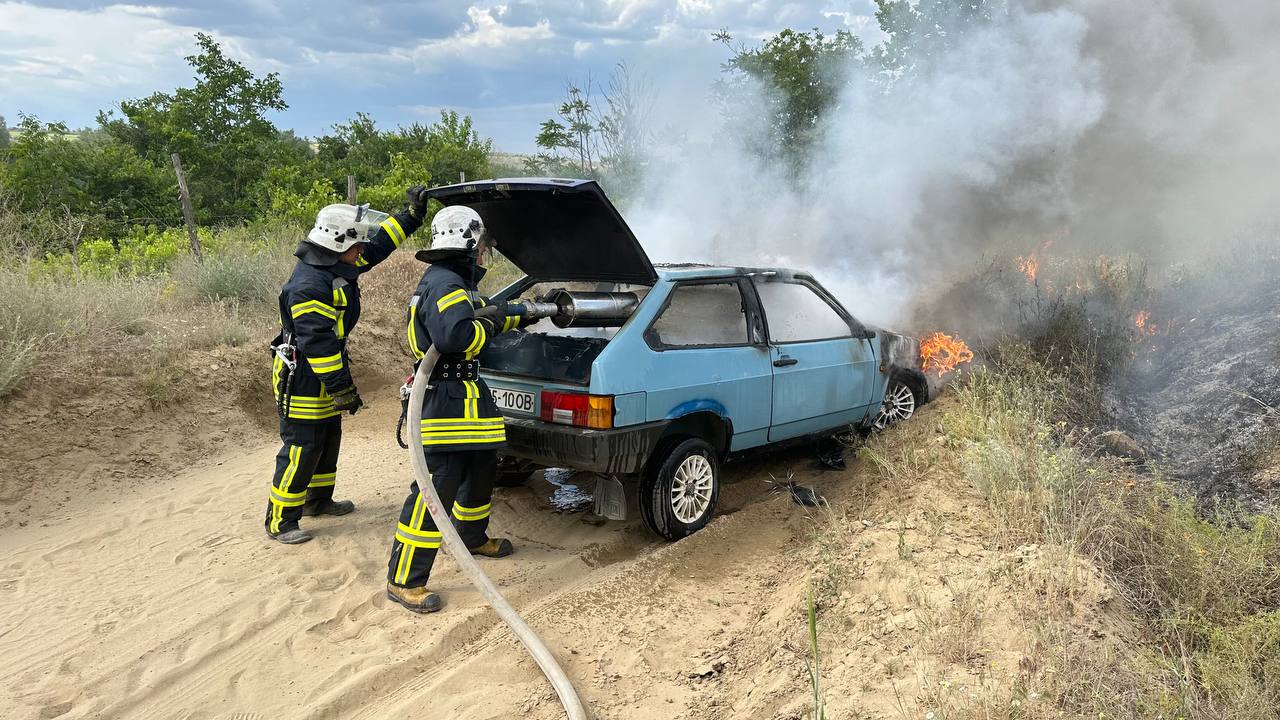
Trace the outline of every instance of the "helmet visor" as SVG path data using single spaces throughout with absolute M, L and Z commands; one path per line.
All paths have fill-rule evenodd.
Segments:
M 371 209 L 368 204 L 357 206 L 356 221 L 355 225 L 358 235 L 358 242 L 368 242 L 373 234 L 377 232 L 379 225 L 391 216 L 386 213 Z

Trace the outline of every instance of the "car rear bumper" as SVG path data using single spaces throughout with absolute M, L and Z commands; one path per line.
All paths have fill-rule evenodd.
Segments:
M 605 474 L 627 475 L 640 473 L 667 425 L 666 421 L 642 424 L 607 430 L 596 430 L 555 424 L 533 419 L 506 417 L 507 446 L 500 452 L 504 455 L 529 461 L 543 466 L 562 467 Z

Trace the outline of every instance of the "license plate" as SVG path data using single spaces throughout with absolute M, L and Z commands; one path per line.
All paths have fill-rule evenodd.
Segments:
M 534 394 L 530 392 L 498 388 L 490 388 L 494 402 L 501 410 L 527 414 L 532 414 L 534 410 Z

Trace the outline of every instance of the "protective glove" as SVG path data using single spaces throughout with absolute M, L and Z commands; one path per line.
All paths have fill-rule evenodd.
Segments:
M 349 411 L 353 416 L 364 404 L 357 391 L 355 386 L 351 385 L 336 392 L 331 395 L 334 406 L 338 411 L 343 412 Z
M 504 305 L 487 305 L 483 307 L 474 309 L 474 314 L 476 319 L 485 321 L 489 323 L 491 327 L 501 327 L 506 318 L 506 309 Z
M 423 185 L 414 185 L 407 189 L 406 196 L 411 216 L 420 221 L 424 219 L 427 211 L 428 199 L 428 188 Z

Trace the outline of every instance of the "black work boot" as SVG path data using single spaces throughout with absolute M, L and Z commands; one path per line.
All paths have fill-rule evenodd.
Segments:
M 306 501 L 303 506 L 303 517 L 311 517 L 325 515 L 339 516 L 348 514 L 354 511 L 355 507 L 353 502 L 348 500 L 316 499 Z
M 494 558 L 501 558 L 511 555 L 514 551 L 512 543 L 507 538 L 492 538 L 479 546 L 468 548 L 471 554 Z
M 273 533 L 268 529 L 266 531 L 268 537 L 283 544 L 292 545 L 304 543 L 313 539 L 313 536 L 309 533 L 295 525 L 284 525 L 279 532 Z
M 388 598 L 415 613 L 431 613 L 440 610 L 442 606 L 442 601 L 439 595 L 430 591 L 424 586 L 412 588 L 400 587 L 388 582 L 387 589 Z

